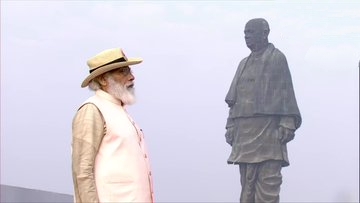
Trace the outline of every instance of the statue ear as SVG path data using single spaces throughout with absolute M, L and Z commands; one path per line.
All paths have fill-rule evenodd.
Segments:
M 264 34 L 267 38 L 268 37 L 270 30 L 266 29 L 264 30 Z

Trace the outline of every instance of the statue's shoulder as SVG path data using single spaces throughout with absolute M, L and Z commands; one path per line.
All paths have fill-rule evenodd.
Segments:
M 248 56 L 244 58 L 240 61 L 240 64 L 245 64 L 248 59 L 249 56 Z
M 277 48 L 274 47 L 272 51 L 271 50 L 271 55 L 269 63 L 275 68 L 281 68 L 279 69 L 288 68 L 287 60 L 285 54 Z
M 282 51 L 277 48 L 273 46 L 272 57 L 276 58 L 282 60 L 280 59 L 286 60 L 286 56 L 285 55 Z

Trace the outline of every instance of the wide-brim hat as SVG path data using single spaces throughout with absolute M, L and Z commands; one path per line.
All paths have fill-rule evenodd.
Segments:
M 89 82 L 96 77 L 109 71 L 126 66 L 128 66 L 138 64 L 142 62 L 142 58 L 130 58 L 128 59 L 121 48 L 112 48 L 114 49 L 110 49 L 103 51 L 91 58 L 87 61 L 87 65 L 89 66 L 89 74 L 82 83 L 80 87 L 84 87 L 88 86 Z

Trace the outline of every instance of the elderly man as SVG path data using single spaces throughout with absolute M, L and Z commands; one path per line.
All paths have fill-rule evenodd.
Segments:
M 235 164 L 239 165 L 241 179 L 240 180 L 242 188 L 240 198 L 240 202 L 279 202 L 280 186 L 282 182 L 281 168 L 289 165 L 286 144 L 293 139 L 295 130 L 301 126 L 301 116 L 297 105 L 290 73 L 285 55 L 272 44 L 268 42 L 268 36 L 270 31 L 269 26 L 266 20 L 261 18 L 256 18 L 247 22 L 244 30 L 247 47 L 251 50 L 251 54 L 240 62 L 229 90 L 226 96 L 225 100 L 229 107 L 229 114 L 226 125 L 226 142 L 232 146 L 232 150 L 228 160 L 228 164 Z
M 128 59 L 120 48 L 116 48 L 103 51 L 87 61 L 90 73 L 82 83 L 81 87 L 89 86 L 91 90 L 95 91 L 95 95 L 87 99 L 79 108 L 73 120 L 72 127 L 72 166 L 75 197 L 76 202 L 80 203 L 99 202 L 153 202 L 153 190 L 152 179 L 147 151 L 145 146 L 143 132 L 136 124 L 127 112 L 125 106 L 135 103 L 134 90 L 134 77 L 129 66 L 141 63 L 142 59 Z

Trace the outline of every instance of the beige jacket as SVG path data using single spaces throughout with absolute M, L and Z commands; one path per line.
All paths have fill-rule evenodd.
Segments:
M 76 202 L 153 202 L 153 190 L 152 179 L 149 161 L 142 132 L 128 114 L 120 102 L 105 92 L 98 90 L 95 96 L 89 98 L 76 114 L 73 121 L 73 141 L 72 145 L 73 175 L 75 193 L 74 197 Z

